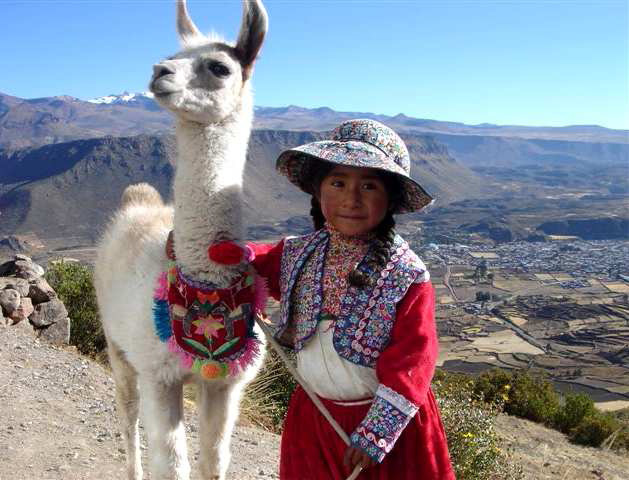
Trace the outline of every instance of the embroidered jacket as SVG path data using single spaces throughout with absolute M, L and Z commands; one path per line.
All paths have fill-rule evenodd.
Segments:
M 434 320 L 434 292 L 424 265 L 401 237 L 396 236 L 390 262 L 382 272 L 370 272 L 363 261 L 358 268 L 374 278 L 373 286 L 364 288 L 348 287 L 341 304 L 341 311 L 335 325 L 333 344 L 337 353 L 348 361 L 376 369 L 376 375 L 380 383 L 371 407 L 365 418 L 351 435 L 352 444 L 366 452 L 377 461 L 381 461 L 426 399 L 433 373 L 438 349 Z M 321 278 L 329 234 L 324 229 L 307 236 L 288 239 L 273 247 L 254 246 L 254 267 L 267 279 L 270 293 L 281 301 L 281 320 L 277 336 L 281 342 L 299 351 L 316 330 L 322 297 Z M 299 278 L 307 259 L 312 256 L 315 261 L 308 262 L 310 283 L 299 286 L 299 298 L 292 295 Z M 300 304 L 299 322 L 292 322 L 290 301 Z M 440 422 L 439 418 L 421 418 L 421 421 Z M 310 315 L 303 315 L 303 308 L 312 311 Z
M 371 286 L 361 288 L 349 286 L 341 302 L 341 311 L 335 323 L 334 336 L 334 346 L 340 356 L 356 364 L 373 367 L 382 350 L 388 343 L 392 326 L 395 319 L 395 306 L 413 282 L 427 280 L 428 274 L 422 262 L 400 236 L 396 234 L 389 263 L 381 272 L 373 272 L 364 260 L 356 268 L 373 279 Z M 322 280 L 330 233 L 325 228 L 310 235 L 285 240 L 281 263 L 280 282 L 281 295 L 280 306 L 280 322 L 276 336 L 281 343 L 298 351 L 314 333 L 320 318 L 323 301 Z M 293 291 L 306 262 L 312 254 L 314 258 L 314 285 L 304 285 L 296 299 Z M 294 303 L 299 303 L 300 309 L 306 312 L 306 317 L 297 322 L 290 322 L 291 312 Z

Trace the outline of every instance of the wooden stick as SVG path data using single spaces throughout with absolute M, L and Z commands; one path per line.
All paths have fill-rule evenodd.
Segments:
M 364 467 L 362 463 L 360 463 L 357 465 L 356 466 L 351 474 L 346 480 L 355 480 L 362 471 Z
M 350 446 L 350 440 L 347 434 L 332 416 L 316 394 L 312 391 L 298 372 L 290 360 L 286 355 L 283 349 L 275 339 L 269 329 L 260 313 L 256 314 L 256 321 L 262 330 L 268 340 L 280 357 L 289 371 L 301 386 L 309 397 L 317 407 L 321 413 L 326 419 L 345 443 L 346 445 Z M 345 480 L 355 480 L 364 467 L 360 462 L 354 469 L 350 476 Z

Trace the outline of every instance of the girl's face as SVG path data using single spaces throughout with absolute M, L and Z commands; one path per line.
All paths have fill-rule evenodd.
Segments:
M 375 169 L 343 166 L 336 166 L 323 180 L 320 186 L 318 198 L 323 215 L 328 223 L 342 233 L 349 236 L 365 234 L 373 230 L 379 225 L 386 215 L 389 204 L 389 197 L 383 181 Z

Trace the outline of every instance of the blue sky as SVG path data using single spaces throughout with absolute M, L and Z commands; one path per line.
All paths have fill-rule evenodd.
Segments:
M 547 126 L 596 124 L 611 128 L 629 128 L 629 13 L 627 0 L 564 1 L 560 0 L 391 0 L 266 0 L 270 21 L 269 33 L 254 75 L 255 101 L 260 106 L 327 106 L 340 111 L 369 112 L 478 124 L 483 123 Z M 24 98 L 66 94 L 84 99 L 130 91 L 145 91 L 153 63 L 177 51 L 174 0 L 0 0 L 0 36 L 3 70 L 0 80 L 0 92 Z M 188 0 L 191 16 L 201 31 L 215 30 L 234 40 L 240 23 L 241 7 L 239 1 Z

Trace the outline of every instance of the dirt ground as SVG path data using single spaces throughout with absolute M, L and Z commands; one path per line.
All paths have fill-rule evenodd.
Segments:
M 108 372 L 100 364 L 78 355 L 74 349 L 54 347 L 35 339 L 26 325 L 0 328 L 0 445 L 0 480 L 104 480 L 125 478 L 124 465 L 125 454 L 115 415 L 113 382 Z M 504 448 L 510 448 L 523 464 L 527 479 L 535 480 L 558 479 L 583 480 L 629 480 L 629 458 L 597 449 L 585 448 L 569 444 L 563 435 L 530 422 L 507 416 L 498 418 L 497 430 L 504 438 Z M 232 461 L 228 476 L 229 480 L 278 479 L 279 436 L 239 425 L 232 436 Z M 193 406 L 189 405 L 186 412 L 189 450 L 194 473 L 197 439 Z
M 114 384 L 108 372 L 99 364 L 79 355 L 72 348 L 58 348 L 36 340 L 29 331 L 30 327 L 17 325 L 0 329 L 0 403 L 0 480 L 109 480 L 126 478 L 124 446 L 119 432 L 114 405 Z M 232 437 L 232 461 L 227 478 L 245 480 L 277 478 L 279 436 L 255 429 L 238 426 Z M 194 466 L 198 442 L 194 407 L 190 405 L 186 409 L 189 454 L 194 472 Z

